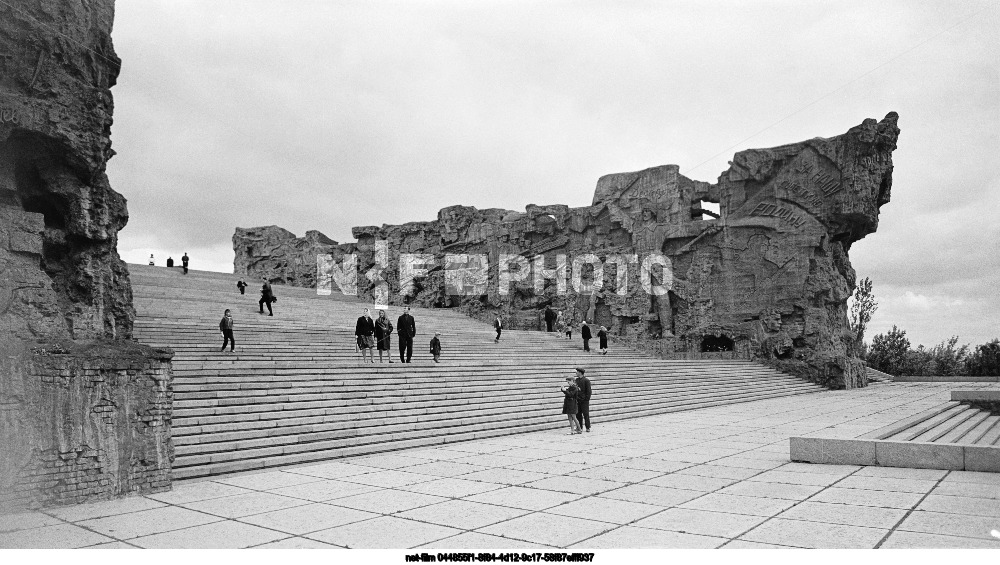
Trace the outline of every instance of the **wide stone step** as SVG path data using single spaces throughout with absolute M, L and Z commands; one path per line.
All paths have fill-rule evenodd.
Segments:
M 457 391 L 449 398 L 446 392 L 438 394 L 414 391 L 408 394 L 398 393 L 369 393 L 361 392 L 337 394 L 335 399 L 328 395 L 304 395 L 300 398 L 279 395 L 238 399 L 202 406 L 183 406 L 175 409 L 174 418 L 179 426 L 185 417 L 257 412 L 277 412 L 297 409 L 354 406 L 363 411 L 370 410 L 369 405 L 388 405 L 396 409 L 408 403 L 428 402 L 433 406 L 442 401 L 459 402 L 491 397 L 489 393 L 480 393 Z M 619 386 L 605 386 L 601 388 L 603 393 L 619 401 L 636 396 L 641 397 L 662 394 L 674 394 L 681 395 L 723 392 L 731 389 L 749 391 L 762 387 L 779 387 L 800 386 L 796 384 L 759 382 L 754 383 L 738 382 L 721 382 L 717 386 L 694 389 L 684 384 L 676 385 L 665 384 L 639 385 L 629 383 Z M 535 387 L 534 393 L 518 392 L 518 399 L 555 397 L 562 403 L 555 386 L 547 388 Z M 502 394 L 493 394 L 499 399 Z M 807 387 L 813 386 L 803 383 Z
M 496 383 L 484 383 L 476 386 L 424 387 L 420 386 L 369 388 L 365 387 L 335 388 L 318 392 L 310 390 L 294 393 L 279 391 L 267 394 L 236 395 L 219 398 L 183 399 L 175 402 L 175 417 L 182 417 L 187 411 L 200 408 L 233 407 L 264 404 L 343 400 L 371 402 L 390 401 L 397 399 L 408 399 L 418 401 L 449 397 L 462 398 L 475 398 L 493 395 L 499 396 Z M 655 387 L 658 392 L 682 393 L 688 391 L 719 390 L 729 387 L 743 387 L 760 385 L 775 386 L 789 386 L 799 384 L 809 384 L 763 379 L 750 382 L 742 378 L 720 377 L 709 382 L 684 380 L 674 381 L 647 377 L 643 380 L 621 379 L 600 382 L 597 387 L 608 395 L 625 393 L 632 390 L 641 391 L 643 387 Z M 510 390 L 517 390 L 520 396 L 535 394 L 551 395 L 560 383 L 554 379 L 551 381 L 536 381 L 518 384 Z
M 530 402 L 538 402 L 548 405 L 561 402 L 561 397 L 554 396 L 550 390 L 529 394 L 519 393 L 497 394 L 453 394 L 427 395 L 423 397 L 375 398 L 360 396 L 297 402 L 271 402 L 255 404 L 239 404 L 178 410 L 174 417 L 175 431 L 181 434 L 184 426 L 197 426 L 215 423 L 277 419 L 286 420 L 295 416 L 334 415 L 348 419 L 356 419 L 368 414 L 383 414 L 390 411 L 409 410 L 419 413 L 434 411 L 446 411 L 451 407 L 463 409 L 471 404 L 507 403 L 509 409 Z M 758 390 L 819 390 L 812 385 L 805 383 L 794 385 L 770 383 L 761 383 L 754 385 L 721 385 L 712 389 L 695 390 L 666 386 L 656 387 L 656 393 L 682 398 L 718 395 L 741 391 L 748 393 Z M 634 387 L 630 389 L 603 387 L 601 394 L 619 403 L 651 396 Z
M 202 383 L 193 385 L 173 384 L 175 393 L 183 393 L 185 401 L 242 398 L 280 394 L 284 395 L 395 390 L 401 387 L 416 390 L 425 390 L 429 392 L 484 391 L 495 390 L 495 383 L 489 382 L 489 378 L 477 374 L 475 381 L 459 373 L 459 376 L 434 376 L 428 379 L 407 378 L 403 384 L 393 383 L 391 379 L 368 380 L 356 379 L 339 381 L 323 380 L 297 380 L 286 383 L 266 382 L 244 382 Z M 550 388 L 559 375 L 547 375 L 544 383 L 538 381 L 538 373 L 527 373 L 523 379 L 507 372 L 507 383 L 523 386 L 536 383 Z M 670 383 L 689 382 L 697 384 L 705 381 L 704 377 L 677 374 L 669 379 Z M 728 377 L 767 379 L 772 377 L 766 374 L 756 375 L 729 374 Z M 623 372 L 616 375 L 615 379 L 620 380 L 631 375 Z M 601 383 L 613 382 L 604 377 Z M 774 382 L 795 382 L 770 379 Z
M 187 478 L 315 461 L 340 457 L 377 453 L 390 450 L 476 439 L 547 429 L 555 429 L 566 425 L 565 415 L 547 415 L 533 421 L 520 419 L 514 423 L 497 421 L 495 417 L 487 417 L 484 423 L 467 425 L 472 429 L 438 428 L 437 436 L 426 430 L 415 430 L 407 432 L 397 432 L 375 441 L 370 437 L 361 436 L 329 441 L 321 441 L 283 446 L 215 453 L 210 455 L 178 456 L 175 462 L 175 478 Z M 632 407 L 602 412 L 599 417 L 604 421 L 716 406 L 735 402 L 731 400 L 711 400 L 699 403 L 671 405 L 652 402 L 650 407 Z M 737 402 L 745 402 L 788 395 L 784 393 L 765 393 L 740 398 Z M 597 417 L 597 413 L 592 413 L 592 418 Z
M 384 433 L 391 430 L 391 426 L 409 426 L 420 425 L 449 426 L 463 423 L 484 413 L 493 414 L 496 408 L 509 408 L 510 404 L 488 401 L 455 405 L 448 410 L 408 409 L 405 404 L 395 409 L 362 414 L 363 418 L 351 418 L 349 413 L 329 417 L 330 421 L 316 424 L 293 425 L 294 419 L 281 419 L 272 427 L 234 431 L 210 432 L 199 426 L 200 433 L 187 435 L 179 434 L 174 438 L 178 455 L 215 451 L 219 442 L 239 442 L 237 448 L 241 449 L 280 443 L 310 441 L 346 436 L 359 435 L 366 429 L 374 433 Z M 775 390 L 764 387 L 750 390 L 682 395 L 665 402 L 664 406 L 679 406 L 713 400 L 733 399 L 752 394 L 767 394 Z M 525 402 L 516 404 L 519 418 L 556 413 L 560 411 L 560 406 L 549 399 L 525 399 Z M 619 403 L 616 397 L 616 409 L 635 408 L 660 401 L 644 396 L 637 396 Z M 802 391 L 817 392 L 803 386 Z M 601 411 L 595 411 L 594 416 L 599 415 Z
M 790 454 L 793 461 L 833 464 L 891 466 L 986 472 L 1000 472 L 1000 414 L 996 413 L 1000 400 L 1000 390 L 951 390 L 951 402 L 928 407 L 924 411 L 872 432 L 853 438 L 831 437 L 791 437 L 790 442 Z

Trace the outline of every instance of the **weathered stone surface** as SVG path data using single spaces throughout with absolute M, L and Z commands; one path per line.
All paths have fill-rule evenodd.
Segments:
M 125 199 L 110 187 L 104 168 L 112 154 L 110 139 L 113 103 L 110 91 L 120 70 L 112 45 L 113 0 L 64 1 L 40 0 L 0 4 L 0 297 L 0 512 L 24 507 L 99 499 L 136 491 L 146 492 L 168 488 L 173 450 L 170 438 L 170 353 L 130 342 L 134 312 L 128 272 L 116 249 L 118 231 L 128 222 Z
M 81 3 L 42 1 L 0 5 L 0 216 L 5 236 L 0 243 L 0 269 L 11 274 L 0 279 L 0 322 L 4 330 L 20 337 L 55 337 L 79 339 L 130 337 L 134 315 L 127 269 L 116 252 L 117 234 L 127 221 L 125 199 L 109 187 L 104 164 L 113 154 L 110 142 L 113 104 L 110 89 L 117 77 L 120 63 L 113 49 L 110 36 L 114 12 L 112 0 Z
M 287 284 L 306 287 L 316 287 L 316 255 L 333 253 L 340 250 L 337 242 L 314 230 L 307 232 L 304 238 L 296 238 L 294 234 L 277 226 L 268 226 L 248 229 L 237 228 L 233 237 L 235 273 L 261 273 Z
M 5 512 L 18 509 L 105 499 L 121 495 L 169 490 L 174 449 L 171 439 L 172 398 L 170 352 L 124 342 L 91 341 L 64 341 L 28 348 L 7 343 L 0 347 L 3 391 L 0 414 L 0 509 Z
M 549 304 L 575 325 L 584 320 L 609 327 L 611 334 L 665 355 L 688 354 L 731 347 L 738 356 L 757 358 L 826 386 L 852 388 L 868 384 L 863 363 L 852 355 L 846 303 L 856 283 L 848 256 L 851 244 L 877 229 L 879 207 L 890 200 L 892 157 L 899 131 L 895 112 L 880 121 L 869 119 L 841 136 L 737 153 L 716 184 L 688 180 L 674 164 L 601 177 L 591 207 L 527 205 L 525 212 L 453 206 L 441 210 L 436 221 L 353 228 L 356 244 L 317 243 L 317 237 L 301 239 L 278 227 L 238 230 L 233 240 L 237 255 L 236 272 L 301 286 L 315 286 L 316 254 L 330 253 L 338 263 L 351 252 L 358 256 L 360 294 L 372 299 L 377 280 L 366 276 L 376 264 L 377 241 L 388 241 L 388 266 L 380 274 L 389 284 L 389 302 L 455 306 L 486 321 L 500 312 L 510 328 L 541 328 L 541 311 Z M 447 292 L 446 281 L 448 254 L 484 255 L 490 262 L 485 292 L 470 296 Z M 505 255 L 519 255 L 531 261 L 531 275 L 515 282 L 509 295 L 501 295 L 499 261 Z M 424 276 L 414 279 L 408 292 L 399 293 L 411 280 L 400 281 L 399 254 L 429 254 L 433 259 Z M 653 267 L 647 287 L 662 286 L 670 291 L 659 295 L 643 289 L 640 264 L 658 252 L 668 258 L 668 269 Z M 600 263 L 603 288 L 584 288 L 593 278 L 591 260 Z M 701 206 L 704 201 L 719 203 L 720 217 L 707 216 Z M 582 270 L 580 288 L 569 282 Z

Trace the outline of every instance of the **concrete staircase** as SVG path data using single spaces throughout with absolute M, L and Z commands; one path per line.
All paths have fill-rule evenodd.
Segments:
M 1000 446 L 1000 415 L 996 411 L 982 405 L 976 405 L 965 399 L 971 395 L 992 395 L 988 392 L 953 391 L 953 400 L 934 407 L 913 416 L 859 437 L 861 439 L 989 446 Z M 993 402 L 1000 402 L 1000 396 L 995 395 Z
M 870 367 L 866 367 L 867 376 L 870 383 L 876 383 L 893 382 L 894 378 L 892 375 L 879 371 Z
M 886 426 L 853 438 L 795 437 L 790 438 L 790 455 L 792 460 L 813 463 L 924 468 L 986 472 L 1000 472 L 1000 390 L 952 390 L 950 401 L 942 403 Z
M 554 333 L 505 330 L 498 345 L 491 327 L 452 310 L 413 308 L 417 329 L 412 364 L 399 364 L 396 335 L 392 344 L 394 363 L 361 363 L 354 345 L 353 327 L 365 304 L 339 294 L 318 297 L 313 289 L 275 286 L 274 317 L 258 314 L 259 282 L 251 281 L 246 295 L 238 294 L 235 275 L 129 265 L 137 312 L 135 336 L 141 343 L 174 348 L 174 478 L 197 477 L 567 426 L 559 388 L 577 365 L 585 368 L 595 387 L 591 414 L 597 434 L 603 421 L 821 391 L 820 387 L 755 363 L 735 360 L 663 361 L 612 344 L 608 356 L 583 352 L 579 338 L 570 341 Z M 221 352 L 222 337 L 217 325 L 226 307 L 233 311 L 237 352 Z M 435 365 L 427 349 L 434 331 L 442 332 L 442 362 Z M 394 324 L 401 310 L 394 306 L 388 313 Z

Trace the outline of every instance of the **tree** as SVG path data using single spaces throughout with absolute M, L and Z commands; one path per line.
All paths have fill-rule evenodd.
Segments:
M 951 338 L 932 348 L 930 351 L 932 362 L 932 366 L 928 368 L 929 372 L 926 374 L 933 375 L 952 376 L 965 374 L 966 366 L 965 362 L 968 355 L 968 344 L 955 348 L 959 336 L 952 336 Z
M 850 319 L 850 325 L 854 339 L 855 347 L 855 351 L 859 354 L 863 353 L 864 335 L 867 325 L 878 306 L 872 291 L 872 281 L 867 277 L 859 282 L 853 295 L 853 302 L 851 306 Z
M 900 330 L 894 325 L 888 334 L 877 334 L 873 339 L 867 355 L 868 365 L 875 369 L 893 375 L 898 375 L 902 374 L 907 355 L 910 350 L 910 342 L 905 336 L 905 330 Z
M 993 341 L 977 346 L 975 352 L 968 356 L 965 363 L 968 375 L 981 376 L 995 376 L 1000 375 L 1000 338 L 995 338 Z

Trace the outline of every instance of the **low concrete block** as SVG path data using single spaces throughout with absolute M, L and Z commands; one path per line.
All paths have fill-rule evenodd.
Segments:
M 802 437 L 790 437 L 790 459 L 793 461 L 828 464 L 869 465 L 877 465 L 876 450 L 876 442 L 867 440 Z
M 996 390 L 979 390 L 975 391 L 967 390 L 953 390 L 951 393 L 951 400 L 956 401 L 970 401 L 993 402 L 1000 402 L 1000 391 Z
M 877 464 L 881 466 L 957 470 L 965 469 L 963 448 L 959 445 L 919 442 L 908 442 L 880 441 L 875 445 Z
M 996 472 L 1000 473 L 1000 447 L 994 446 L 964 446 L 964 452 L 965 470 L 969 471 Z

